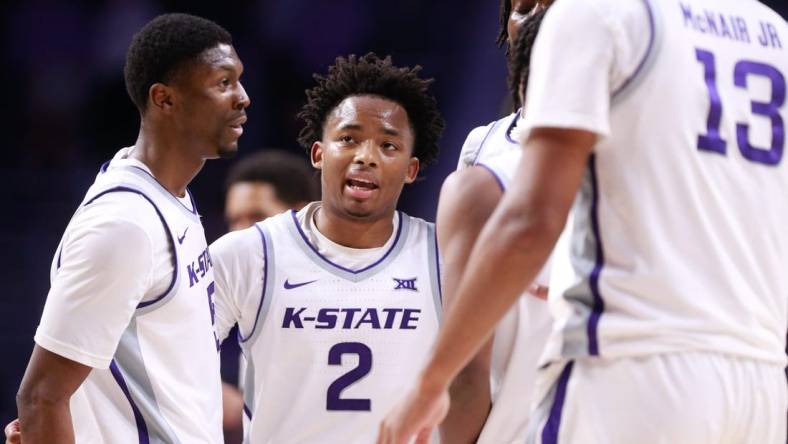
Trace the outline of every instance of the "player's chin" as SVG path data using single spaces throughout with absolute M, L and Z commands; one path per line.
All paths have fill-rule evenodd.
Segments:
M 348 216 L 354 219 L 366 220 L 372 218 L 375 213 L 375 206 L 368 201 L 360 201 L 350 198 L 345 200 L 343 207 L 344 213 Z
M 224 159 L 229 159 L 235 157 L 238 151 L 238 141 L 237 139 L 233 141 L 220 144 L 217 151 L 217 157 Z

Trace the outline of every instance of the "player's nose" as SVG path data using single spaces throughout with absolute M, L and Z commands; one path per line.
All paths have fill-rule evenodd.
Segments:
M 370 166 L 377 166 L 379 161 L 378 156 L 378 151 L 373 140 L 367 139 L 358 145 L 354 155 L 354 163 Z
M 251 105 L 251 101 L 249 96 L 246 91 L 241 82 L 238 82 L 238 95 L 236 103 L 236 109 L 240 109 L 239 110 L 247 108 Z

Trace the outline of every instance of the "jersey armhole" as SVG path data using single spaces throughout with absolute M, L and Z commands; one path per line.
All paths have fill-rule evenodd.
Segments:
M 273 245 L 268 227 L 263 223 L 258 223 L 254 225 L 260 236 L 263 255 L 263 281 L 260 299 L 252 328 L 244 337 L 239 323 L 238 328 L 238 341 L 242 348 L 251 345 L 261 329 L 264 323 L 268 313 L 274 293 L 273 289 L 275 277 L 275 257 Z
M 641 0 L 646 9 L 648 15 L 649 33 L 649 41 L 640 61 L 634 70 L 611 94 L 611 106 L 621 101 L 640 84 L 645 75 L 650 69 L 653 64 L 661 44 L 663 28 L 657 9 L 652 2 L 654 0 Z

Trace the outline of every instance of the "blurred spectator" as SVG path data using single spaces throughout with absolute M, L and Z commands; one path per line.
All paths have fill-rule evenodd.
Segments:
M 226 184 L 225 218 L 229 231 L 233 231 L 250 227 L 256 222 L 290 209 L 299 209 L 309 202 L 319 199 L 317 179 L 314 170 L 302 157 L 282 150 L 266 150 L 242 159 L 231 168 Z
M 240 160 L 229 171 L 226 186 L 225 217 L 229 232 L 249 228 L 255 223 L 290 209 L 300 210 L 305 204 L 319 199 L 317 176 L 311 166 L 300 156 L 281 150 L 274 149 L 256 153 Z M 223 426 L 226 444 L 240 443 L 242 439 L 242 418 L 243 400 L 240 392 L 231 384 L 223 383 Z M 238 362 L 241 353 L 232 333 L 222 347 L 224 377 L 228 380 L 232 379 L 233 374 L 238 374 L 237 368 L 227 364 Z

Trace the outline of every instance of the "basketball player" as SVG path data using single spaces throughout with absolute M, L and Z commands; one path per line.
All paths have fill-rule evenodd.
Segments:
M 230 232 L 251 227 L 255 223 L 290 209 L 298 210 L 308 203 L 315 200 L 318 194 L 315 172 L 303 158 L 287 151 L 272 149 L 268 149 L 245 157 L 234 164 L 228 173 L 226 184 L 225 219 Z M 232 384 L 223 381 L 222 387 L 223 399 L 223 426 L 225 443 L 241 443 L 243 432 L 243 399 L 240 391 Z M 239 361 L 240 351 L 236 344 L 225 342 L 222 346 L 222 359 L 224 363 Z M 234 375 L 239 375 L 236 366 L 230 365 Z M 223 377 L 229 376 L 225 372 L 229 368 L 222 366 Z
M 526 296 L 519 299 L 498 325 L 494 335 L 459 374 L 450 389 L 453 402 L 441 429 L 442 442 L 450 443 L 510 443 L 523 441 L 529 416 L 526 408 L 530 403 L 538 360 L 548 336 L 551 320 L 546 301 L 549 270 L 547 264 Z M 490 124 L 474 129 L 467 138 L 461 152 L 458 170 L 450 175 L 443 184 L 436 223 L 439 244 L 444 262 L 443 272 L 446 307 L 451 307 L 453 293 L 476 238 L 510 183 L 522 151 L 516 139 L 518 111 Z M 529 52 L 545 10 L 543 6 L 534 2 L 504 0 L 502 7 L 502 28 L 498 43 L 509 43 L 508 55 L 519 55 L 518 51 Z M 520 107 L 520 74 L 512 72 L 513 84 L 515 106 Z
M 290 209 L 300 209 L 309 202 L 316 200 L 318 195 L 314 172 L 308 164 L 299 156 L 282 150 L 265 150 L 242 159 L 228 172 L 225 206 L 225 219 L 230 232 L 250 227 L 255 223 Z
M 480 236 L 429 363 L 413 390 L 383 423 L 380 442 L 403 442 L 440 422 L 448 407 L 447 385 L 488 336 L 494 326 L 546 260 L 575 197 L 572 261 L 582 281 L 563 292 L 567 309 L 552 334 L 537 396 L 540 401 L 529 425 L 529 443 L 645 443 L 688 442 L 697 443 L 786 442 L 787 390 L 784 372 L 788 279 L 783 267 L 788 253 L 787 217 L 788 165 L 784 158 L 788 26 L 781 17 L 757 1 L 720 1 L 560 0 L 547 13 L 534 48 L 523 126 L 527 132 L 522 159 L 511 187 Z
M 219 367 L 217 342 L 212 324 L 213 287 L 212 267 L 197 209 L 186 187 L 208 159 L 235 154 L 249 100 L 239 79 L 243 69 L 228 32 L 213 22 L 186 14 L 166 14 L 153 19 L 134 37 L 127 54 L 125 77 L 127 89 L 141 116 L 140 133 L 134 146 L 121 149 L 101 170 L 69 224 L 54 257 L 51 274 L 52 284 L 35 338 L 36 344 L 17 396 L 22 437 L 24 443 L 122 443 L 163 442 L 214 443 L 222 441 Z
M 395 210 L 403 186 L 415 181 L 421 165 L 434 161 L 443 124 L 434 99 L 428 92 L 429 81 L 418 77 L 419 68 L 395 67 L 389 59 L 369 54 L 363 57 L 338 58 L 326 76 L 315 76 L 318 85 L 306 92 L 308 100 L 299 116 L 305 123 L 298 141 L 310 151 L 311 161 L 321 174 L 322 201 L 269 218 L 248 229 L 227 234 L 210 246 L 216 272 L 216 315 L 218 335 L 223 338 L 236 322 L 247 366 L 245 382 L 245 442 L 366 443 L 374 441 L 379 421 L 394 402 L 402 384 L 414 381 L 435 336 L 441 309 L 438 258 L 433 225 Z

